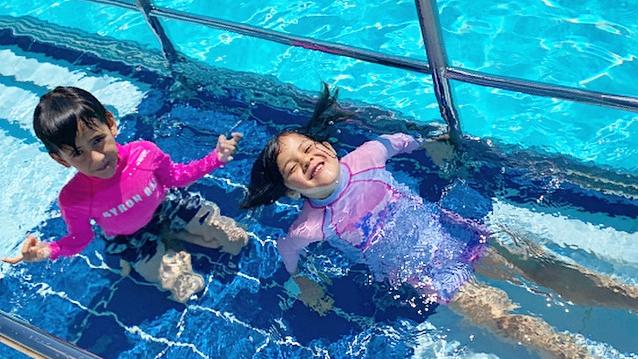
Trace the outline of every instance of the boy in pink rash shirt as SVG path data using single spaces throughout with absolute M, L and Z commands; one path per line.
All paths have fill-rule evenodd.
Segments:
M 114 118 L 91 94 L 81 89 L 70 87 L 58 87 L 42 97 L 34 113 L 34 129 L 54 160 L 66 167 L 73 167 L 79 171 L 62 189 L 59 196 L 59 206 L 68 230 L 67 235 L 54 242 L 41 242 L 31 235 L 25 240 L 20 256 L 2 259 L 7 263 L 31 262 L 79 254 L 94 237 L 92 220 L 102 229 L 107 244 L 105 252 L 120 256 L 124 271 L 128 271 L 131 264 L 144 278 L 169 290 L 177 301 L 184 302 L 204 286 L 203 278 L 192 271 L 189 254 L 183 251 L 178 252 L 168 249 L 161 239 L 171 230 L 179 238 L 205 247 L 216 248 L 235 254 L 247 241 L 247 234 L 229 218 L 220 216 L 218 206 L 197 196 L 169 190 L 176 187 L 184 187 L 231 160 L 242 134 L 234 133 L 231 139 L 220 136 L 216 148 L 205 157 L 186 164 L 175 163 L 152 142 L 137 141 L 124 145 L 118 144 L 114 138 L 117 128 Z

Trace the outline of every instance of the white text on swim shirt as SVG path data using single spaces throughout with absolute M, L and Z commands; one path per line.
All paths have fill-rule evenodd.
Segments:
M 143 200 L 143 196 L 139 194 L 135 194 L 126 200 L 122 203 L 102 213 L 104 218 L 109 218 L 123 213 L 127 211 L 137 204 Z M 144 196 L 149 197 L 152 195 L 157 188 L 157 183 L 155 179 L 151 178 L 146 186 L 144 187 L 143 192 Z

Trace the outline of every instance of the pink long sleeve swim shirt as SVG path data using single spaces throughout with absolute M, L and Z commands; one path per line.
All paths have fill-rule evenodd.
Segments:
M 300 256 L 309 243 L 337 237 L 357 248 L 368 245 L 373 236 L 359 224 L 372 213 L 379 213 L 387 204 L 396 200 L 399 191 L 404 191 L 385 168 L 387 159 L 399 154 L 412 152 L 420 146 L 414 138 L 406 134 L 398 133 L 391 135 L 382 135 L 376 140 L 367 142 L 345 156 L 340 161 L 340 172 L 337 188 L 329 197 L 319 200 L 307 199 L 299 216 L 292 225 L 286 237 L 278 240 L 277 246 L 288 273 L 296 273 Z
M 204 157 L 186 164 L 175 163 L 152 142 L 138 141 L 123 145 L 118 144 L 118 161 L 115 173 L 110 179 L 102 179 L 78 173 L 64 186 L 59 196 L 59 204 L 63 218 L 67 226 L 68 234 L 59 240 L 49 243 L 51 254 L 50 258 L 55 259 L 61 256 L 70 256 L 81 252 L 94 237 L 91 221 L 95 221 L 108 236 L 132 234 L 144 227 L 151 219 L 154 213 L 164 199 L 168 189 L 172 187 L 184 187 L 192 183 L 214 169 L 225 164 L 218 157 L 216 149 Z

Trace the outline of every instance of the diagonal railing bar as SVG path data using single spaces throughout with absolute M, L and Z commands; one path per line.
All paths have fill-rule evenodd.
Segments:
M 178 11 L 164 8 L 152 7 L 150 15 L 177 20 L 204 25 L 213 28 L 233 32 L 290 46 L 299 47 L 356 59 L 372 63 L 404 69 L 421 73 L 429 74 L 430 70 L 428 65 L 420 61 L 401 56 L 389 55 L 374 51 L 327 41 L 319 40 L 307 37 L 287 34 L 246 24 Z M 85 0 L 92 2 L 113 5 L 133 10 L 137 10 L 135 6 L 120 0 Z
M 422 73 L 431 74 L 431 70 L 428 65 L 420 61 L 401 56 L 387 55 L 377 52 L 325 41 L 282 33 L 253 26 L 169 9 L 153 7 L 149 14 L 194 23 L 198 23 L 214 28 L 233 32 L 280 43 L 353 58 L 360 60 Z M 505 89 L 542 96 L 560 98 L 587 103 L 638 112 L 638 98 L 602 92 L 598 92 L 570 87 L 546 84 L 527 80 L 493 75 L 455 67 L 448 67 L 444 72 L 446 78 L 485 86 Z M 120 0 L 84 0 L 90 2 L 106 4 L 137 11 L 136 5 Z
M 593 91 L 576 89 L 565 86 L 555 85 L 501 76 L 492 75 L 470 70 L 454 67 L 449 67 L 446 72 L 446 77 L 451 79 L 483 86 L 491 87 L 520 92 L 533 95 L 558 98 L 626 110 L 638 112 L 638 98 Z
M 201 24 L 221 30 L 225 30 L 282 44 L 297 47 L 348 57 L 368 62 L 395 67 L 422 73 L 430 73 L 430 69 L 427 65 L 420 61 L 400 56 L 389 55 L 366 49 L 306 37 L 287 34 L 254 26 L 203 16 L 191 14 L 174 10 L 155 8 L 150 13 L 154 15 L 177 20 L 188 21 Z

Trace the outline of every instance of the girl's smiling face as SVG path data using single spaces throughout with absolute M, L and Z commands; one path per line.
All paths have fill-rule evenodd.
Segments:
M 295 133 L 289 133 L 279 137 L 279 152 L 277 158 L 277 166 L 284 180 L 285 186 L 292 191 L 300 194 L 305 197 L 315 199 L 322 199 L 331 195 L 336 188 L 340 172 L 339 161 L 332 146 L 328 142 L 319 143 L 303 135 Z

